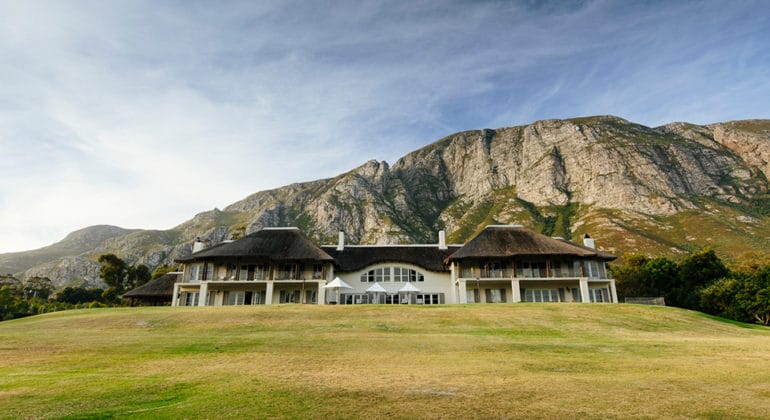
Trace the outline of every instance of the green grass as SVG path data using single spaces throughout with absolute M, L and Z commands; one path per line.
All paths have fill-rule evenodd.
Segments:
M 0 418 L 100 418 L 107 417 L 172 418 L 385 418 L 498 418 L 502 417 L 569 418 L 653 418 L 767 418 L 770 414 L 770 329 L 729 322 L 674 308 L 627 305 L 563 304 L 507 304 L 430 307 L 376 306 L 346 307 L 287 306 L 196 308 L 133 308 L 68 311 L 0 323 Z

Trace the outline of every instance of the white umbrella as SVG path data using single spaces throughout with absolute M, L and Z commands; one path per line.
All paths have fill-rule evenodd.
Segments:
M 375 294 L 375 297 L 379 297 L 378 293 L 386 292 L 386 288 L 385 290 L 379 283 L 376 283 L 366 289 L 366 292 L 370 292 Z M 379 302 L 380 301 L 376 302 L 379 303 Z
M 351 289 L 353 288 L 338 277 L 336 277 L 333 281 L 322 287 L 327 288 L 332 288 L 336 289 L 337 293 L 337 302 L 339 302 L 339 289 L 342 288 Z
M 338 277 L 336 277 L 333 281 L 322 287 L 327 288 L 342 288 L 351 289 L 353 288 Z
M 399 288 L 399 292 L 405 292 L 409 297 L 409 294 L 421 291 L 417 288 L 411 283 L 406 283 L 400 290 Z

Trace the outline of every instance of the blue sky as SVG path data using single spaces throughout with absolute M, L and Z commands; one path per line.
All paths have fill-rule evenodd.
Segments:
M 770 15 L 766 1 L 685 2 L 681 1 L 579 1 L 575 2 L 503 1 L 289 1 L 229 2 L 0 0 L 0 253 L 30 249 L 56 242 L 72 230 L 95 224 L 111 224 L 129 228 L 168 229 L 200 212 L 229 204 L 257 191 L 343 173 L 370 159 L 394 161 L 402 155 L 456 131 L 526 124 L 540 119 L 612 114 L 650 126 L 681 120 L 700 124 L 770 116 Z

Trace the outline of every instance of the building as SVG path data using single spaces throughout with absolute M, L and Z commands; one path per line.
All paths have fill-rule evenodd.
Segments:
M 292 303 L 327 304 L 433 304 L 531 302 L 617 302 L 615 283 L 607 274 L 606 262 L 616 258 L 612 255 L 596 250 L 592 239 L 586 236 L 583 245 L 543 235 L 517 225 L 492 225 L 464 245 L 446 245 L 444 232 L 439 232 L 439 244 L 399 245 L 347 245 L 342 231 L 337 245 L 316 245 L 296 228 L 265 228 L 236 241 L 227 242 L 205 249 L 197 241 L 190 256 L 177 260 L 185 266 L 181 281 L 174 284 L 173 306 L 205 306 Z
M 129 300 L 131 306 L 161 306 L 170 305 L 172 301 L 174 286 L 181 278 L 183 272 L 170 272 L 161 276 L 123 294 L 122 298 Z

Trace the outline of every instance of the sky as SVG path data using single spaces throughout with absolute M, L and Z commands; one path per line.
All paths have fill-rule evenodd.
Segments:
M 69 232 L 98 223 L 145 229 L 169 229 L 203 211 L 224 207 L 255 192 L 293 183 L 335 176 L 373 159 L 394 162 L 403 155 L 457 131 L 527 124 L 542 119 L 612 114 L 650 127 L 676 121 L 704 124 L 740 119 L 770 118 L 770 13 L 765 0 L 753 1 L 343 1 L 209 1 L 115 0 L 77 1 L 0 0 L 0 253 L 34 249 L 59 241 Z

